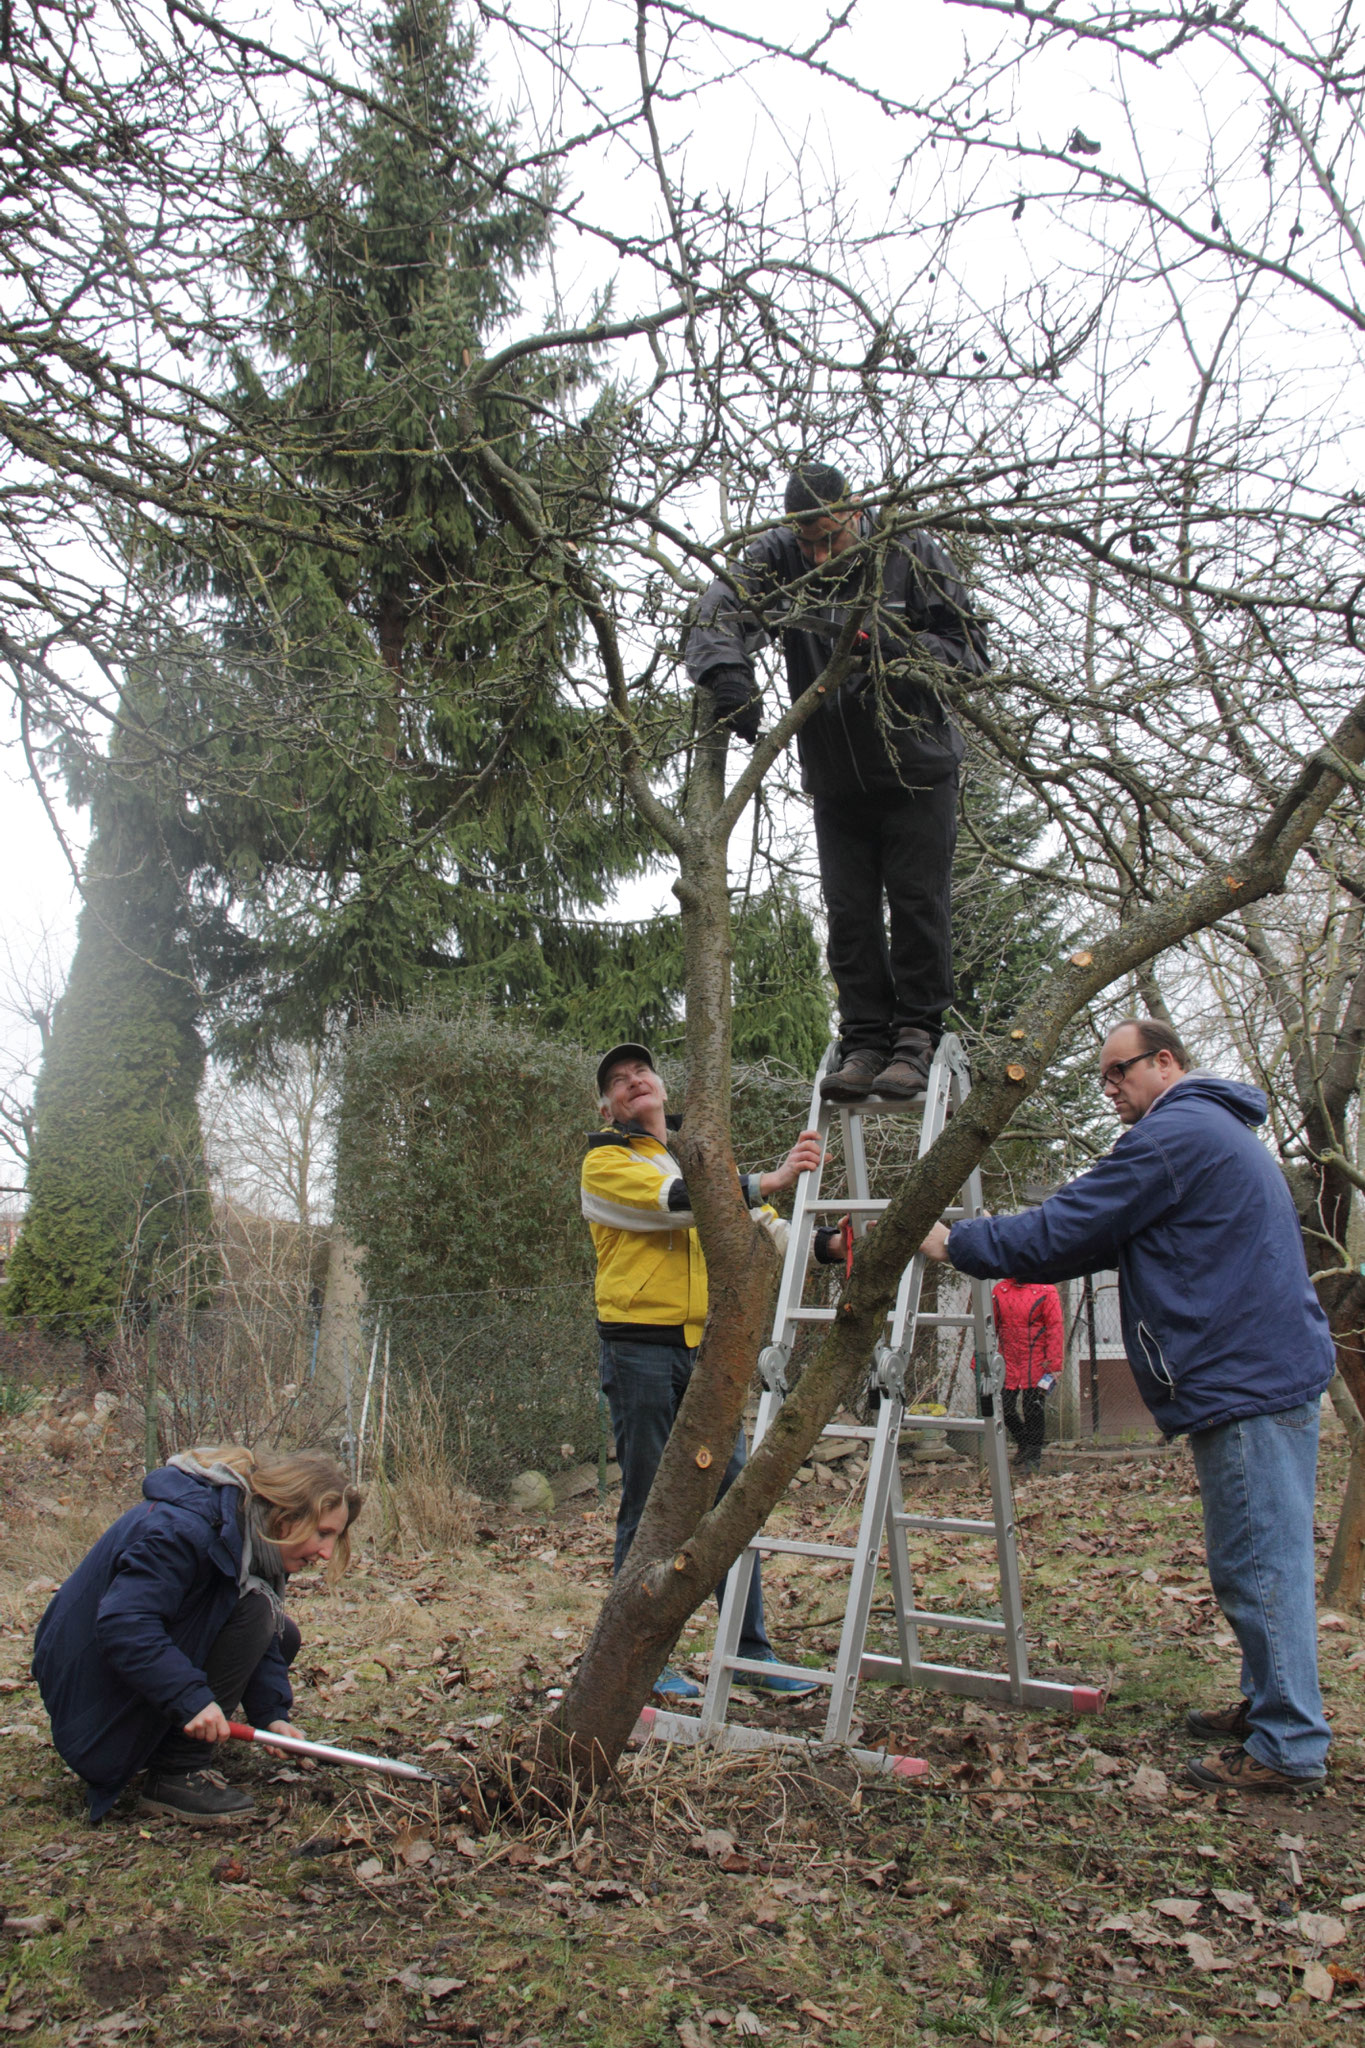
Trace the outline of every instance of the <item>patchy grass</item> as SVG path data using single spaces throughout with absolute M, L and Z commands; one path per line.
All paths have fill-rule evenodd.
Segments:
M 249 1825 L 198 1831 L 142 1816 L 130 1794 L 98 1831 L 86 1827 L 77 1785 L 46 1743 L 26 1655 L 47 1588 L 136 1489 L 130 1450 L 103 1439 L 83 1454 L 55 1424 L 51 1458 L 22 1417 L 0 1432 L 5 1524 L 0 1564 L 0 1900 L 13 1926 L 0 1945 L 0 2030 L 35 2048 L 61 2043 L 487 2043 L 489 2048 L 685 2048 L 756 2040 L 833 2048 L 930 2048 L 936 2043 L 1319 2044 L 1363 2038 L 1362 1680 L 1359 1618 L 1322 1630 L 1325 1687 L 1338 1736 L 1329 1791 L 1313 1802 L 1220 1800 L 1180 1788 L 1183 1707 L 1233 1696 L 1237 1661 L 1206 1592 L 1192 1469 L 1183 1455 L 1045 1472 L 1019 1503 L 1035 1671 L 1111 1685 L 1105 1715 L 1085 1723 L 898 1690 L 863 1689 L 861 1741 L 927 1757 L 926 1781 L 863 1781 L 838 1758 L 714 1756 L 650 1745 L 629 1758 L 611 1795 L 558 1812 L 533 1803 L 506 1752 L 581 1649 L 609 1574 L 610 1518 L 590 1507 L 535 1526 L 483 1507 L 458 1552 L 406 1556 L 367 1550 L 337 1593 L 300 1579 L 293 1604 L 304 1633 L 298 1719 L 325 1739 L 413 1756 L 457 1776 L 473 1756 L 506 1793 L 491 1824 L 456 1791 L 417 1799 L 358 1776 L 280 1768 L 256 1751 L 227 1760 L 259 1802 Z M 766 1575 L 770 1629 L 781 1648 L 817 1659 L 833 1641 L 843 1583 L 783 1558 Z M 971 1546 L 929 1540 L 916 1553 L 924 1598 L 991 1611 L 989 1568 Z M 912 1472 L 915 1496 L 969 1506 L 981 1489 L 962 1466 Z M 1344 1470 L 1340 1435 L 1330 1435 L 1322 1467 L 1322 1537 L 1329 1539 Z M 806 1491 L 783 1512 L 793 1528 L 813 1527 L 833 1502 Z M 822 1709 L 767 1705 L 763 1720 L 809 1730 Z M 700 1675 L 711 1623 L 703 1616 L 678 1652 Z

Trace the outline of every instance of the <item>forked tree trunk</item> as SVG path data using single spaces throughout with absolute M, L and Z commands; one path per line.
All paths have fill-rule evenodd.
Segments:
M 729 929 L 724 835 L 715 820 L 724 760 L 703 740 L 694 763 L 686 833 L 678 844 L 688 988 L 686 1129 L 678 1145 L 711 1276 L 711 1308 L 694 1375 L 660 1464 L 628 1561 L 606 1599 L 572 1685 L 548 1725 L 562 1758 L 596 1777 L 614 1765 L 683 1626 L 763 1524 L 836 1407 L 854 1392 L 873 1352 L 906 1260 L 1041 1079 L 1069 1021 L 1100 991 L 1180 939 L 1282 887 L 1291 861 L 1342 786 L 1335 765 L 1365 756 L 1365 707 L 1362 703 L 1304 769 L 1242 855 L 1073 954 L 1018 1014 L 1011 1030 L 977 1058 L 972 1094 L 925 1157 L 913 1165 L 875 1232 L 861 1242 L 837 1318 L 768 1432 L 723 1500 L 715 1500 L 759 1347 L 776 1262 L 769 1244 L 745 1213 L 729 1143 Z

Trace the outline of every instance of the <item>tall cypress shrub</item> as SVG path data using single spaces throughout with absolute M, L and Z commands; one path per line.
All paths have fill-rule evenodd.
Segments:
M 196 1285 L 196 1254 L 211 1224 L 196 1096 L 204 1070 L 204 1046 L 197 1027 L 199 1004 L 185 942 L 183 902 L 160 846 L 140 829 L 137 811 L 105 801 L 86 863 L 85 898 L 68 985 L 58 1005 L 35 1096 L 35 1126 L 28 1173 L 29 1204 L 0 1298 L 7 1319 L 32 1318 L 50 1334 L 98 1337 L 125 1310 Z

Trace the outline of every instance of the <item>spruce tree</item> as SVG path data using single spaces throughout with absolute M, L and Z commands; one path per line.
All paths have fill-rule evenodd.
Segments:
M 605 767 L 594 769 L 587 722 L 562 691 L 578 625 L 560 584 L 487 506 L 464 448 L 476 434 L 560 501 L 571 500 L 609 429 L 612 394 L 602 393 L 569 450 L 540 431 L 538 371 L 471 409 L 466 374 L 492 331 L 515 311 L 517 284 L 546 254 L 549 188 L 529 199 L 511 196 L 524 179 L 503 180 L 514 138 L 490 110 L 474 37 L 443 0 L 397 0 L 373 30 L 370 88 L 382 111 L 328 112 L 315 156 L 295 164 L 276 151 L 254 170 L 264 224 L 251 282 L 261 298 L 269 368 L 238 362 L 234 402 L 291 451 L 290 459 L 356 506 L 361 537 L 356 551 L 251 546 L 190 571 L 249 697 L 297 708 L 289 741 L 268 749 L 228 731 L 215 753 L 218 788 L 206 816 L 235 929 L 216 972 L 228 1013 L 227 1040 L 317 1034 L 330 1018 L 435 994 L 523 1004 L 544 986 L 546 946 L 580 910 L 597 906 L 655 849 Z M 222 671 L 189 714 L 203 732 L 216 721 Z M 557 395 L 590 376 L 583 360 L 558 365 Z

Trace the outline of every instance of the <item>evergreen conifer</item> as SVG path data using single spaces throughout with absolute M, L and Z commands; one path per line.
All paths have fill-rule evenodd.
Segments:
M 32 1319 L 51 1335 L 100 1338 L 122 1312 L 143 1312 L 153 1300 L 195 1289 L 203 1279 L 198 1257 L 211 1221 L 196 1097 L 206 1057 L 197 1026 L 199 1006 L 187 941 L 185 908 L 164 843 L 147 831 L 148 811 L 142 801 L 119 802 L 110 784 L 96 807 L 96 830 L 86 861 L 84 902 L 70 977 L 56 1011 L 38 1085 L 28 1172 L 29 1203 L 0 1298 L 7 1319 Z

